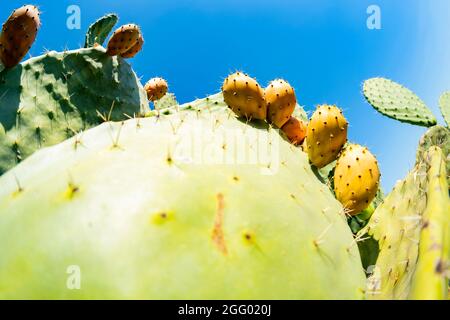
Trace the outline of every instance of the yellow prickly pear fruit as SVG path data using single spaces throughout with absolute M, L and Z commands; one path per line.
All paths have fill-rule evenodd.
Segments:
M 114 33 L 108 43 L 107 50 L 107 54 L 111 56 L 119 55 L 127 53 L 131 49 L 137 44 L 141 36 L 141 32 L 138 26 L 134 24 L 127 24 L 129 25 L 124 25 L 118 28 Z
M 356 215 L 368 207 L 376 195 L 379 187 L 380 173 L 377 160 L 367 148 L 356 144 L 353 144 L 346 147 L 344 151 L 338 159 L 334 175 L 334 188 L 336 197 L 349 212 L 350 215 Z
M 120 56 L 123 58 L 133 58 L 137 53 L 141 51 L 144 44 L 144 39 L 142 35 L 140 34 L 139 38 L 135 45 L 129 49 L 129 50 L 124 53 L 123 52 Z
M 165 96 L 168 90 L 168 86 L 167 81 L 162 78 L 158 77 L 157 78 L 153 78 L 148 81 L 144 87 L 145 91 L 147 92 L 147 96 L 149 101 L 156 101 L 160 99 L 164 96 Z
M 2 27 L 2 31 L 0 39 L 0 58 L 3 64 L 7 68 L 11 68 L 20 63 L 20 62 L 30 49 L 36 38 L 38 30 L 40 26 L 40 13 L 37 7 L 32 5 L 26 5 L 13 11 L 11 15 Z
M 347 132 L 348 124 L 341 110 L 335 106 L 327 105 L 322 105 L 317 107 L 317 109 L 312 116 L 308 125 L 305 150 L 307 151 L 311 163 L 318 168 L 322 168 L 336 159 L 341 149 L 347 141 Z
M 245 117 L 248 119 L 256 119 L 265 120 L 267 115 L 267 107 L 264 95 L 264 91 L 260 86 L 256 80 L 241 72 L 236 72 L 227 77 L 224 82 L 222 88 L 225 103 L 239 116 Z
M 272 81 L 265 90 L 265 97 L 267 105 L 268 111 L 267 118 L 268 122 L 273 124 L 279 128 L 281 128 L 290 118 L 294 110 L 297 103 L 296 96 L 294 90 L 287 81 L 281 79 L 277 79 Z
M 306 132 L 307 128 L 306 124 L 303 121 L 291 116 L 289 120 L 283 125 L 281 129 L 285 134 L 291 143 L 295 145 L 300 145 L 304 140 L 306 136 Z

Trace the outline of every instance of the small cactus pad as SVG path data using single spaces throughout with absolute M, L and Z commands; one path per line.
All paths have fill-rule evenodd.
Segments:
M 436 119 L 425 103 L 410 90 L 390 80 L 382 78 L 372 78 L 364 82 L 363 89 L 364 96 L 367 100 L 377 111 L 386 116 L 400 121 L 421 126 L 429 127 L 437 124 Z
M 445 275 L 441 267 L 448 266 L 448 224 L 449 201 L 445 172 L 444 160 L 441 150 L 437 147 L 433 147 L 425 153 L 423 158 L 408 175 L 405 180 L 398 182 L 392 191 L 375 211 L 366 227 L 359 233 L 359 238 L 364 238 L 368 234 L 378 241 L 380 250 L 376 264 L 371 270 L 371 275 L 368 282 L 367 295 L 368 299 L 396 299 L 419 298 L 411 296 L 414 279 L 431 276 L 430 280 L 436 278 L 433 274 L 438 271 L 442 283 L 445 283 Z M 427 287 L 422 297 L 438 299 L 442 298 L 442 287 L 438 285 L 433 288 Z M 417 268 L 417 260 L 425 262 L 426 275 L 418 275 L 425 269 Z M 430 226 L 430 210 L 434 212 L 433 225 L 431 229 L 434 235 L 425 230 Z M 430 255 L 436 258 L 435 249 L 441 250 L 440 256 L 444 259 L 439 260 L 433 259 L 430 265 Z M 437 240 L 431 247 L 429 240 L 424 241 L 424 237 Z
M 20 8 L 15 10 L 4 24 L 0 38 L 0 59 L 6 68 L 11 68 L 18 65 L 28 52 L 35 40 L 40 26 L 40 12 L 36 6 L 26 5 Z
M 442 115 L 448 127 L 450 126 L 450 92 L 445 92 L 440 98 L 439 104 Z
M 317 107 L 308 124 L 305 150 L 307 151 L 311 163 L 318 168 L 321 168 L 334 161 L 337 157 L 341 149 L 347 141 L 347 135 L 348 123 L 340 109 L 335 106 L 327 105 L 322 105 Z
M 367 148 L 359 145 L 351 144 L 346 147 L 338 159 L 334 174 L 334 188 L 337 199 L 342 203 L 344 207 L 348 209 L 348 213 L 353 216 L 358 214 L 369 206 L 376 195 L 379 188 L 380 173 L 376 159 Z
M 421 137 L 417 151 L 416 163 L 420 163 L 422 160 L 427 150 L 433 146 L 438 146 L 442 151 L 446 160 L 446 164 L 447 180 L 450 186 L 450 133 L 449 129 L 438 125 L 433 127 L 432 127 Z
M 180 106 L 178 111 L 153 117 L 132 119 L 118 123 L 106 123 L 53 147 L 40 151 L 0 178 L 0 276 L 1 281 L 0 299 L 28 298 L 65 299 L 362 299 L 366 279 L 361 264 L 357 247 L 342 212 L 343 208 L 328 189 L 315 178 L 305 153 L 280 137 L 278 131 L 267 125 L 257 128 L 237 119 L 225 104 L 221 94 Z M 67 269 L 76 265 L 81 273 L 81 290 L 67 290 Z
M 144 39 L 142 35 L 140 35 L 137 43 L 131 48 L 126 52 L 120 55 L 123 58 L 133 58 L 138 53 L 141 51 L 144 44 Z
M 147 93 L 147 97 L 149 101 L 153 101 L 153 102 L 158 100 L 165 96 L 168 90 L 168 86 L 167 81 L 162 78 L 158 77 L 150 79 L 145 85 L 144 88 Z
M 140 30 L 138 26 L 134 24 L 128 24 L 120 27 L 116 30 L 110 39 L 108 43 L 107 52 L 108 55 L 112 56 L 124 54 L 128 52 L 131 49 L 138 43 L 139 39 L 142 35 Z
M 155 110 L 162 110 L 167 109 L 174 106 L 178 106 L 179 104 L 174 93 L 168 93 L 160 99 L 156 101 L 154 101 L 154 106 Z
M 240 117 L 244 117 L 248 119 L 254 119 L 265 120 L 267 116 L 267 107 L 264 95 L 264 91 L 260 86 L 256 80 L 241 72 L 237 72 L 227 77 L 223 83 L 222 90 L 225 101 L 230 108 Z
M 95 46 L 96 44 L 103 45 L 103 44 L 114 26 L 115 26 L 118 20 L 118 16 L 114 14 L 108 14 L 99 19 L 90 26 L 86 34 L 84 47 L 86 48 Z
M 30 155 L 39 148 L 56 144 L 80 132 L 107 120 L 122 121 L 135 115 L 148 113 L 149 109 L 145 91 L 130 66 L 123 59 L 106 55 L 104 47 L 97 47 L 57 53 L 53 51 L 27 61 L 13 69 L 8 69 L 0 73 L 0 124 L 6 134 L 0 134 L 0 175 Z
M 290 118 L 294 110 L 297 103 L 296 96 L 294 90 L 289 83 L 282 79 L 272 80 L 265 90 L 265 97 L 267 105 L 267 118 L 268 122 L 273 124 L 280 129 Z
M 284 133 L 290 142 L 295 145 L 299 145 L 302 144 L 306 136 L 306 133 L 307 127 L 303 121 L 291 116 L 289 120 L 283 125 L 281 129 Z

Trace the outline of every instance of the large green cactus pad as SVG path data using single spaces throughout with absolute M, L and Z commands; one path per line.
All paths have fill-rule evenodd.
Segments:
M 394 189 L 377 209 L 366 228 L 361 231 L 360 238 L 364 237 L 366 233 L 378 241 L 380 250 L 375 267 L 371 269 L 372 275 L 369 280 L 367 295 L 368 299 L 392 299 L 425 298 L 441 299 L 446 298 L 447 283 L 445 266 L 448 262 L 448 213 L 450 209 L 450 205 L 445 174 L 445 165 L 442 151 L 437 147 L 431 147 L 424 155 L 422 159 L 403 181 L 397 183 Z M 424 278 L 436 284 L 433 290 L 425 290 L 422 296 L 417 295 L 417 286 L 424 288 L 423 284 Z M 434 239 L 433 246 L 438 249 L 440 258 L 431 262 L 435 269 L 431 272 L 429 253 L 435 251 L 430 245 L 430 239 Z M 431 222 L 433 226 L 433 235 L 422 235 Z M 418 267 L 418 260 L 425 260 L 426 267 Z M 430 218 L 430 210 L 435 213 Z M 422 275 L 425 269 L 426 274 Z
M 363 92 L 366 99 L 377 111 L 386 116 L 403 122 L 428 127 L 432 126 L 436 124 L 436 119 L 425 103 L 410 90 L 390 80 L 382 78 L 372 78 L 364 82 L 363 88 Z
M 235 118 L 219 95 L 182 106 L 175 111 L 143 119 L 133 119 L 120 123 L 105 123 L 56 146 L 40 151 L 0 178 L 0 298 L 63 298 L 228 299 L 260 298 L 275 299 L 352 299 L 361 298 L 366 282 L 357 248 L 340 205 L 325 185 L 319 182 L 310 168 L 306 154 L 281 138 L 278 131 L 261 122 L 247 124 Z M 77 266 L 81 273 L 81 290 L 69 290 L 66 286 L 70 266 Z
M 0 75 L 0 175 L 33 153 L 36 149 L 58 143 L 80 131 L 96 125 L 106 120 L 120 120 L 127 119 L 126 114 L 132 116 L 149 109 L 146 94 L 131 67 L 122 58 L 106 56 L 104 48 L 99 47 L 63 52 L 49 52 L 42 56 L 33 58 L 10 70 L 4 70 Z
M 445 92 L 440 98 L 439 103 L 440 109 L 443 117 L 447 125 L 447 127 L 450 126 L 450 92 Z
M 118 16 L 114 14 L 109 14 L 102 17 L 92 24 L 89 28 L 86 34 L 84 47 L 86 48 L 95 46 L 97 44 L 102 46 L 112 29 L 116 24 L 118 20 Z

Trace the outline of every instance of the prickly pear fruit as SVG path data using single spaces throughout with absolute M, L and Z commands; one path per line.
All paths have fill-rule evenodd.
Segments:
M 377 160 L 367 148 L 356 144 L 352 144 L 347 146 L 339 158 L 336 165 L 334 176 L 334 188 L 336 197 L 344 206 L 352 216 L 356 215 L 368 207 L 377 193 L 379 185 L 380 175 Z
M 120 55 L 125 53 L 134 47 L 138 42 L 141 35 L 140 29 L 137 25 L 133 24 L 127 24 L 129 25 L 124 25 L 118 28 L 114 33 L 108 43 L 107 54 L 111 56 Z
M 341 149 L 347 141 L 347 132 L 348 124 L 341 110 L 335 106 L 327 105 L 322 105 L 317 107 L 317 109 L 312 116 L 307 128 L 306 146 L 306 150 L 309 156 L 310 161 L 318 168 L 322 168 L 336 159 Z
M 378 163 L 376 159 L 367 148 L 356 144 L 351 144 L 346 147 L 338 159 L 334 174 L 334 188 L 337 199 L 348 209 L 351 215 L 355 215 L 366 209 L 375 197 L 379 189 L 380 172 L 378 167 Z
M 26 5 L 20 8 L 13 11 L 13 12 L 3 26 L 0 41 L 0 59 L 6 68 L 11 68 L 17 65 L 27 53 L 36 39 L 37 33 L 40 26 L 40 17 L 39 19 L 40 12 L 36 6 Z
M 303 121 L 291 116 L 289 120 L 283 125 L 281 129 L 285 134 L 291 143 L 295 145 L 300 145 L 304 140 L 306 136 L 306 133 L 307 127 Z
M 260 86 L 256 80 L 241 72 L 236 72 L 227 77 L 223 83 L 222 90 L 225 102 L 238 116 L 242 116 L 248 119 L 256 119 L 265 120 L 267 115 L 267 107 L 264 95 L 264 91 Z
M 141 51 L 144 44 L 144 39 L 142 35 L 140 35 L 138 40 L 136 44 L 134 46 L 124 53 L 120 55 L 123 58 L 133 58 L 137 53 Z
M 147 96 L 149 101 L 156 101 L 160 99 L 165 96 L 168 90 L 168 86 L 167 81 L 162 78 L 158 77 L 149 80 L 144 87 L 145 91 L 147 92 Z
M 267 118 L 268 122 L 273 124 L 279 128 L 281 128 L 290 118 L 294 110 L 297 103 L 296 96 L 294 90 L 289 83 L 282 79 L 278 79 L 272 81 L 265 90 L 265 97 L 267 105 L 268 111 Z

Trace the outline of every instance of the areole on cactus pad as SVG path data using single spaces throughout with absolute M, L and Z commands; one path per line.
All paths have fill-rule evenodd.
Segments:
M 280 137 L 279 132 L 262 121 L 248 124 L 236 118 L 219 94 L 193 103 L 153 112 L 154 116 L 117 123 L 105 123 L 56 146 L 40 151 L 0 178 L 0 262 L 0 298 L 188 298 L 192 299 L 259 298 L 358 299 L 364 295 L 365 279 L 357 247 L 346 222 L 342 207 L 326 186 L 319 182 L 311 169 L 306 154 Z M 67 267 L 79 266 L 83 279 L 81 290 L 66 290 Z

